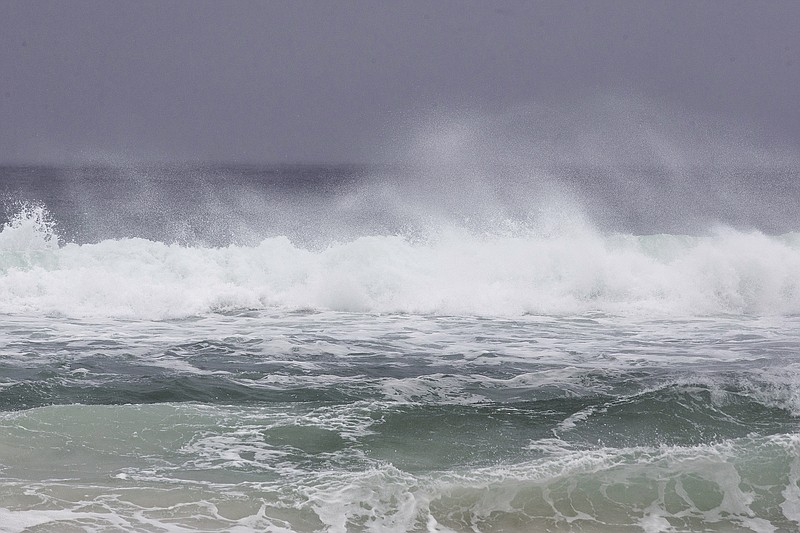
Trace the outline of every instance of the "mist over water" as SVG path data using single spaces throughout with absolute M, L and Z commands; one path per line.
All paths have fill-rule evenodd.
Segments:
M 508 226 L 545 231 L 561 224 L 586 224 L 600 231 L 636 234 L 701 234 L 718 225 L 777 234 L 796 230 L 797 175 L 800 164 L 797 149 L 761 132 L 714 117 L 690 115 L 643 99 L 608 96 L 561 106 L 527 105 L 496 113 L 474 112 L 448 113 L 434 112 L 399 123 L 383 148 L 369 156 L 374 163 L 351 166 L 304 165 L 274 167 L 238 165 L 144 164 L 107 157 L 83 166 L 35 168 L 5 167 L 1 184 L 6 218 L 15 214 L 14 201 L 42 201 L 61 226 L 63 240 L 81 243 L 124 237 L 217 246 L 258 243 L 263 238 L 279 235 L 320 244 L 348 240 L 356 236 L 411 232 L 434 233 L 443 227 L 463 227 L 479 232 L 493 232 Z
M 99 165 L 76 167 L 7 167 L 1 170 L 6 219 L 1 236 L 6 270 L 4 311 L 22 308 L 78 316 L 101 315 L 161 318 L 187 316 L 219 309 L 322 309 L 350 311 L 505 315 L 589 312 L 679 314 L 800 312 L 800 256 L 795 209 L 800 197 L 798 168 L 789 149 L 772 148 L 756 135 L 704 117 L 681 117 L 641 101 L 608 98 L 573 108 L 520 107 L 501 114 L 429 115 L 380 156 L 401 163 L 364 166 Z

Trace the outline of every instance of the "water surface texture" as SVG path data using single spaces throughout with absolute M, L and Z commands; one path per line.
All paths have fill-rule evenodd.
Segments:
M 486 169 L 384 168 L 313 166 L 266 167 L 4 167 L 0 176 L 5 212 L 0 233 L 0 532 L 119 531 L 375 531 L 504 532 L 543 531 L 796 531 L 800 526 L 800 244 L 798 171 L 771 168 L 685 169 L 678 173 L 655 169 L 552 168 L 536 175 L 498 167 L 499 180 L 486 179 Z

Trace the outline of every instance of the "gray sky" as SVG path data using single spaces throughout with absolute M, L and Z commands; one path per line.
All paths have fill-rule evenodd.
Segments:
M 0 161 L 49 162 L 118 158 L 134 160 L 206 160 L 256 162 L 369 162 L 380 147 L 391 144 L 402 124 L 428 113 L 463 109 L 491 113 L 542 102 L 564 106 L 603 94 L 630 94 L 660 102 L 685 114 L 715 114 L 794 146 L 800 142 L 800 2 L 656 2 L 646 1 L 550 2 L 342 2 L 64 1 L 0 0 Z

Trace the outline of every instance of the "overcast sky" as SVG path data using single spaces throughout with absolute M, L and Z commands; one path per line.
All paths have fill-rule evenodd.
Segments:
M 390 142 L 402 124 L 431 111 L 468 110 L 491 113 L 531 104 L 565 105 L 604 94 L 626 94 L 658 101 L 687 113 L 715 114 L 737 124 L 754 126 L 791 145 L 800 143 L 800 2 L 665 2 L 643 1 L 548 2 L 403 2 L 87 1 L 0 0 L 0 161 L 49 162 L 110 158 L 260 162 L 369 162 L 377 148 Z

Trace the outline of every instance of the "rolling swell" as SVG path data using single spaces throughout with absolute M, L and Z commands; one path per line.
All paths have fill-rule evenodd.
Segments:
M 204 528 L 268 528 L 282 525 L 298 531 L 333 530 L 346 523 L 348 530 L 447 531 L 525 531 L 531 528 L 559 531 L 646 531 L 679 530 L 759 531 L 792 530 L 798 503 L 797 435 L 792 434 L 752 435 L 689 446 L 574 447 L 553 438 L 538 439 L 502 460 L 507 435 L 498 432 L 497 457 L 469 454 L 485 442 L 434 440 L 429 454 L 419 455 L 416 445 L 424 443 L 425 427 L 415 430 L 417 442 L 405 443 L 389 438 L 376 448 L 374 433 L 382 431 L 380 418 L 366 419 L 363 412 L 324 408 L 303 411 L 160 404 L 148 406 L 65 406 L 29 410 L 0 417 L 5 446 L 13 451 L 14 463 L 25 463 L 33 444 L 44 464 L 57 463 L 61 469 L 27 468 L 24 479 L 44 479 L 43 483 L 13 481 L 19 467 L 8 468 L 9 488 L 24 491 L 29 502 L 59 502 L 37 514 L 10 511 L 6 496 L 0 496 L 0 514 L 7 524 L 58 521 L 100 529 L 113 526 L 136 530 L 155 525 L 168 529 L 177 520 L 195 519 Z M 84 484 L 74 508 L 70 508 L 70 472 L 87 457 L 91 457 L 91 476 L 104 484 Z M 85 514 L 87 502 L 107 512 Z M 106 483 L 112 484 L 115 497 L 108 499 Z

